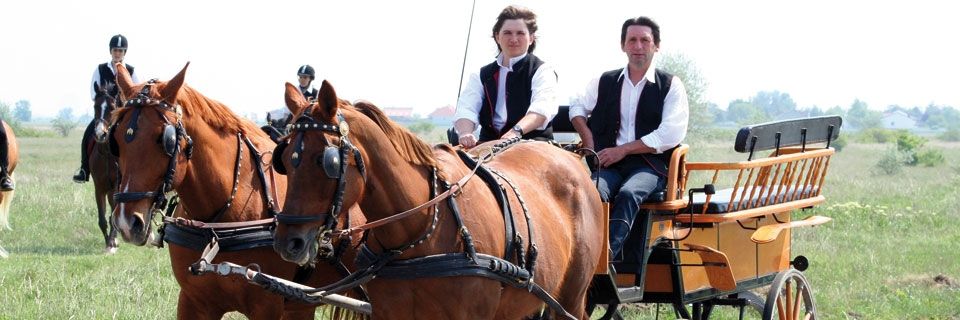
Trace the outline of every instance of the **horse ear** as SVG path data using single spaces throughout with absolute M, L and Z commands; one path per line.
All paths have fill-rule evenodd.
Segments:
M 160 94 L 162 99 L 167 103 L 172 105 L 175 104 L 176 99 L 179 92 L 184 83 L 185 75 L 187 69 L 190 63 L 188 61 L 181 71 L 175 76 L 171 80 L 167 81 L 166 86 L 162 90 Z
M 118 86 L 120 90 L 121 97 L 125 100 L 131 98 L 135 94 L 134 89 L 135 85 L 128 71 L 123 63 L 115 63 L 116 77 L 116 81 Z
M 325 112 L 329 117 L 333 118 L 333 116 L 337 114 L 339 100 L 335 91 L 333 87 L 327 80 L 323 80 L 323 81 L 319 90 L 317 102 L 320 109 L 325 111 Z
M 102 93 L 104 91 L 100 89 L 99 80 L 98 82 L 94 82 L 94 92 L 98 94 Z
M 294 115 L 299 114 L 302 110 L 308 106 L 308 103 L 303 96 L 300 90 L 294 85 L 288 82 L 287 81 L 285 88 L 285 99 L 286 105 L 291 113 Z

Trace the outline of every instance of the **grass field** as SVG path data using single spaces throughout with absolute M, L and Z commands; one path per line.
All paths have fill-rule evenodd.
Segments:
M 794 233 L 794 253 L 810 257 L 811 267 L 805 272 L 813 287 L 821 319 L 960 319 L 960 229 L 956 224 L 960 217 L 960 145 L 934 144 L 943 151 L 948 164 L 935 168 L 911 167 L 894 176 L 876 175 L 871 169 L 885 145 L 850 145 L 833 159 L 825 191 L 828 203 L 812 212 L 834 218 L 832 222 L 821 227 L 800 229 Z M 0 259 L 0 319 L 174 319 L 178 288 L 172 276 L 166 251 L 122 244 L 117 255 L 103 255 L 103 241 L 97 226 L 92 184 L 77 185 L 69 179 L 78 164 L 79 132 L 68 138 L 26 138 L 20 140 L 21 158 L 16 174 L 17 188 L 10 219 L 13 230 L 0 231 L 0 244 L 10 252 L 9 259 Z M 695 147 L 690 155 L 692 161 L 743 159 L 724 147 Z M 652 308 L 633 306 L 624 311 L 630 319 L 653 318 Z M 735 313 L 725 310 L 717 319 L 735 319 Z M 662 308 L 661 318 L 669 319 L 671 315 Z

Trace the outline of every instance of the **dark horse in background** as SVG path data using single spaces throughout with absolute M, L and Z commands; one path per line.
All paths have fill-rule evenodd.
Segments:
M 8 144 L 7 158 L 8 164 L 8 172 L 11 179 L 14 179 L 14 170 L 16 167 L 18 162 L 19 156 L 18 144 L 12 128 L 4 121 L 0 121 L 2 124 L 2 130 L 4 130 L 7 138 Z M 5 229 L 10 230 L 9 219 L 10 206 L 14 196 L 14 190 L 8 191 L 0 191 L 0 231 Z M 0 246 L 0 258 L 5 258 L 9 255 L 2 246 Z
M 513 217 L 506 218 L 491 189 L 479 178 L 468 179 L 459 192 L 454 192 L 454 204 L 444 201 L 368 230 L 358 267 L 379 265 L 386 260 L 391 272 L 379 275 L 366 283 L 375 319 L 520 319 L 538 312 L 545 302 L 525 287 L 516 287 L 484 275 L 451 273 L 449 268 L 436 264 L 429 268 L 417 263 L 432 257 L 456 257 L 457 268 L 471 272 L 504 260 L 533 269 L 534 283 L 556 299 L 573 318 L 585 319 L 586 293 L 603 248 L 603 215 L 600 197 L 578 156 L 544 142 L 520 142 L 505 150 L 483 165 L 503 175 L 497 180 L 504 189 Z M 316 104 L 307 104 L 296 87 L 288 83 L 285 97 L 289 110 L 296 110 L 293 132 L 275 153 L 277 167 L 287 172 L 288 192 L 282 216 L 278 216 L 274 247 L 284 259 L 302 264 L 311 261 L 316 253 L 315 237 L 330 230 L 321 230 L 322 221 L 336 215 L 334 201 L 342 200 L 345 209 L 358 202 L 367 220 L 378 221 L 427 203 L 449 183 L 458 182 L 471 174 L 471 170 L 450 145 L 430 146 L 386 117 L 378 108 L 368 103 L 351 104 L 339 99 L 330 84 L 324 80 Z M 484 259 L 477 265 L 468 260 L 472 248 Z M 513 232 L 504 232 L 511 227 L 523 238 L 518 244 Z M 468 248 L 466 232 L 471 233 L 474 246 Z M 539 255 L 525 255 L 532 252 L 533 242 Z M 490 144 L 475 148 L 482 153 Z M 525 264 L 514 256 L 525 256 Z M 454 207 L 459 207 L 459 216 L 454 214 Z
M 117 193 L 118 204 L 112 215 L 124 241 L 143 246 L 155 236 L 152 227 L 157 214 L 161 216 L 167 194 L 177 192 L 180 202 L 172 217 L 164 217 L 163 240 L 167 243 L 174 277 L 180 287 L 177 308 L 178 319 L 220 319 L 226 312 L 237 311 L 252 319 L 313 319 L 316 306 L 287 302 L 281 297 L 236 277 L 224 277 L 213 274 L 195 275 L 189 271 L 192 264 L 200 260 L 205 246 L 211 243 L 215 233 L 221 250 L 207 262 L 228 261 L 242 265 L 258 264 L 262 272 L 313 286 L 329 285 L 343 276 L 333 264 L 318 261 L 315 272 L 298 273 L 298 265 L 284 261 L 272 249 L 273 216 L 286 194 L 286 177 L 274 174 L 263 162 L 258 150 L 273 150 L 275 143 L 252 122 L 238 117 L 225 105 L 207 97 L 185 84 L 186 66 L 170 80 L 134 84 L 123 64 L 117 64 L 117 79 L 124 105 L 113 114 L 114 124 L 109 135 L 111 149 L 118 157 L 121 178 Z M 333 310 L 334 316 L 349 317 L 353 314 Z M 353 257 L 348 249 L 341 260 L 352 261 Z
M 96 93 L 94 101 L 95 117 L 93 144 L 85 147 L 93 151 L 88 153 L 91 179 L 94 181 L 95 196 L 99 226 L 105 240 L 105 252 L 110 255 L 118 250 L 117 232 L 109 215 L 115 207 L 113 195 L 116 191 L 117 181 L 117 158 L 110 153 L 107 139 L 110 116 L 117 106 L 117 98 L 109 94 L 112 88 L 94 84 Z M 110 211 L 105 207 L 109 203 Z

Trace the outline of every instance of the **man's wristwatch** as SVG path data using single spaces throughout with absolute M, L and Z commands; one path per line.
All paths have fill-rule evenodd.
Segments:
M 518 125 L 515 125 L 511 130 L 515 132 L 517 135 L 522 137 L 524 133 L 522 128 Z

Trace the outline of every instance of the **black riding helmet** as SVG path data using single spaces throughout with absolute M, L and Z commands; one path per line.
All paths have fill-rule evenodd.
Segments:
M 120 49 L 127 50 L 128 46 L 128 38 L 122 35 L 118 34 L 111 37 L 109 45 L 110 49 Z
M 300 76 L 309 76 L 311 80 L 315 80 L 315 72 L 313 68 L 309 65 L 302 65 L 298 70 L 297 75 Z

